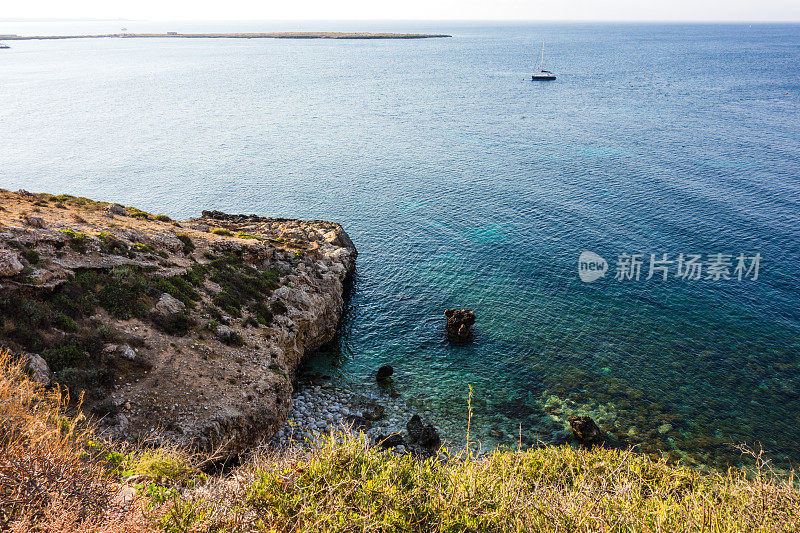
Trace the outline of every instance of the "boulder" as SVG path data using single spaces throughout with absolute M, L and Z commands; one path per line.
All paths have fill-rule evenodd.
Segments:
M 439 434 L 435 427 L 431 424 L 424 424 L 420 416 L 415 413 L 409 421 L 406 427 L 410 443 L 418 445 L 429 450 L 437 448 L 441 444 L 441 439 Z
M 123 344 L 118 348 L 118 352 L 120 356 L 128 360 L 132 361 L 136 360 L 137 356 L 136 352 L 127 344 Z
M 0 249 L 0 277 L 11 277 L 21 272 L 24 267 L 17 253 L 7 249 Z
M 163 293 L 158 301 L 153 308 L 152 313 L 157 316 L 167 319 L 173 319 L 184 312 L 186 308 L 185 304 L 167 293 Z
M 383 416 L 386 408 L 382 405 L 377 404 L 373 404 L 362 408 L 362 417 L 368 420 L 375 421 L 380 420 Z
M 376 374 L 376 379 L 379 381 L 383 381 L 389 378 L 393 373 L 393 367 L 389 365 L 384 365 L 379 368 Z
M 31 353 L 27 353 L 23 355 L 22 361 L 26 368 L 30 370 L 33 381 L 37 382 L 45 386 L 49 385 L 51 381 L 52 375 L 47 362 L 42 357 L 37 354 Z
M 107 212 L 113 215 L 127 216 L 127 213 L 125 208 L 123 205 L 116 203 L 111 203 L 106 209 Z
M 445 316 L 447 321 L 446 326 L 448 336 L 451 340 L 463 342 L 467 340 L 472 336 L 471 327 L 476 321 L 475 312 L 469 309 L 445 309 Z
M 218 340 L 227 343 L 231 341 L 235 335 L 235 331 L 230 327 L 226 325 L 220 325 L 215 327 L 214 333 Z
M 25 216 L 24 219 L 25 224 L 34 228 L 43 229 L 47 227 L 47 225 L 44 219 L 40 217 L 32 216 Z
M 126 344 L 116 345 L 118 344 L 108 344 L 103 347 L 103 351 L 104 355 L 109 356 L 118 355 L 128 360 L 133 361 L 137 359 L 137 353 L 132 349 L 130 345 Z
M 603 433 L 591 417 L 587 416 L 570 416 L 568 419 L 576 440 L 580 443 L 587 446 L 599 443 L 603 441 Z

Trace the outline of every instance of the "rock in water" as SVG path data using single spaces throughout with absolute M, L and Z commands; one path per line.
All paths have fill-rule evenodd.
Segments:
M 362 415 L 365 419 L 375 421 L 380 420 L 384 416 L 385 408 L 384 406 L 378 404 L 374 404 L 363 408 Z
M 420 416 L 415 413 L 409 421 L 406 427 L 408 434 L 410 443 L 418 445 L 430 450 L 438 447 L 441 442 L 441 439 L 437 430 L 432 424 L 424 424 Z
M 462 342 L 469 339 L 471 335 L 471 326 L 476 323 L 476 319 L 474 311 L 469 309 L 446 309 L 445 314 L 447 321 L 446 328 L 449 339 Z
M 377 372 L 376 377 L 378 381 L 383 381 L 389 378 L 393 373 L 393 367 L 389 365 L 385 365 L 380 367 Z
M 588 416 L 570 416 L 568 420 L 575 436 L 576 440 L 582 444 L 587 446 L 599 443 L 603 441 L 603 437 L 602 432 L 592 418 Z

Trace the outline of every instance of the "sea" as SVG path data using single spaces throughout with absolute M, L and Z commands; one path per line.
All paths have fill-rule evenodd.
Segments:
M 338 337 L 305 364 L 304 378 L 383 397 L 390 392 L 375 383 L 375 370 L 386 363 L 394 367 L 392 389 L 458 444 L 469 430 L 485 449 L 560 443 L 569 437 L 569 416 L 590 415 L 608 435 L 609 443 L 704 468 L 721 468 L 742 461 L 741 444 L 761 451 L 780 469 L 797 466 L 800 452 L 800 24 L 631 24 L 411 22 L 292 22 L 0 21 L 0 35 L 141 32 L 351 31 L 447 33 L 453 37 L 419 40 L 127 39 L 12 41 L 0 55 L 0 188 L 76 195 L 118 202 L 181 220 L 207 210 L 341 222 L 360 251 Z M 452 344 L 444 334 L 445 308 L 472 308 L 478 317 L 470 343 Z M 529 77 L 539 66 L 544 42 L 544 67 L 558 75 L 554 82 L 533 82 Z

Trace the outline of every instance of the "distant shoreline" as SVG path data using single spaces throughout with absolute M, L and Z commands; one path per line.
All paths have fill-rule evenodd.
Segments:
M 1 35 L 0 39 L 7 41 L 20 40 L 45 40 L 99 38 L 224 38 L 247 39 L 262 38 L 285 39 L 418 39 L 451 37 L 451 35 L 439 34 L 417 34 L 338 32 L 283 32 L 261 33 L 150 33 L 132 34 L 126 33 L 91 35 L 67 35 L 33 36 Z

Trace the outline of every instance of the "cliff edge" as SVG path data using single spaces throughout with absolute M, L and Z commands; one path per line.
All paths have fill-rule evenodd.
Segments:
M 306 221 L 206 212 L 201 217 L 178 222 L 130 207 L 70 196 L 0 191 L 0 343 L 26 361 L 35 379 L 69 388 L 73 401 L 83 395 L 83 407 L 100 420 L 100 430 L 118 439 L 145 440 L 153 436 L 202 449 L 221 449 L 233 455 L 273 434 L 284 422 L 291 408 L 292 377 L 302 358 L 333 338 L 343 307 L 344 281 L 355 269 L 356 249 L 340 225 L 323 221 Z

